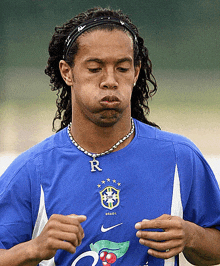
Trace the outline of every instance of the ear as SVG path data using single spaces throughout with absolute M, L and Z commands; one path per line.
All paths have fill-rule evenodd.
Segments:
M 60 72 L 63 79 L 68 86 L 72 86 L 73 84 L 73 78 L 72 69 L 66 61 L 62 60 L 60 60 L 59 65 Z
M 134 84 L 135 82 L 135 85 L 138 79 L 141 67 L 141 62 L 139 62 L 139 66 L 138 64 L 135 68 Z

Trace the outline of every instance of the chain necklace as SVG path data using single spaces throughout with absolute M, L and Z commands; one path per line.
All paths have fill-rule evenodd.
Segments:
M 101 171 L 103 170 L 99 167 L 99 161 L 95 158 L 102 156 L 103 156 L 112 152 L 121 144 L 133 134 L 135 127 L 133 119 L 131 117 L 131 129 L 129 133 L 121 139 L 108 150 L 104 152 L 100 153 L 91 153 L 87 151 L 78 144 L 74 139 L 71 134 L 71 123 L 68 125 L 67 130 L 69 137 L 73 144 L 81 151 L 85 154 L 93 158 L 93 159 L 94 160 L 90 161 L 91 167 L 91 172 L 95 172 L 96 170 Z

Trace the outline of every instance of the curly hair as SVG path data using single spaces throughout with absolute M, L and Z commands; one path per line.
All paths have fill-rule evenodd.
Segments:
M 51 90 L 53 91 L 58 90 L 56 103 L 57 109 L 53 123 L 53 131 L 57 132 L 66 127 L 71 122 L 72 118 L 71 92 L 71 88 L 66 84 L 61 76 L 59 68 L 59 61 L 63 59 L 63 54 L 65 42 L 68 36 L 76 27 L 90 19 L 105 16 L 109 16 L 120 19 L 126 22 L 136 34 L 137 41 L 133 40 L 134 54 L 134 65 L 136 66 L 141 63 L 141 67 L 139 76 L 135 86 L 134 86 L 131 98 L 131 116 L 139 120 L 140 121 L 158 128 L 160 127 L 154 123 L 149 121 L 147 117 L 150 111 L 148 104 L 148 100 L 157 92 L 157 84 L 152 72 L 152 64 L 149 58 L 147 49 L 144 45 L 144 40 L 139 35 L 138 29 L 131 21 L 127 15 L 123 14 L 121 10 L 116 11 L 106 8 L 97 7 L 88 10 L 76 16 L 62 26 L 55 27 L 55 32 L 50 42 L 48 52 L 49 50 L 49 56 L 48 63 L 44 73 L 50 77 Z M 76 40 L 71 47 L 68 54 L 66 55 L 65 60 L 71 67 L 74 65 L 74 57 L 78 50 L 78 44 Z M 95 29 L 105 29 L 109 30 L 118 29 L 125 31 L 127 30 L 122 26 L 114 24 L 107 24 L 96 26 Z M 57 119 L 61 120 L 59 129 L 55 130 L 55 123 Z

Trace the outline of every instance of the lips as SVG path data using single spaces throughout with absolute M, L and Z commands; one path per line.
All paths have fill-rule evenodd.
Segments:
M 119 102 L 121 101 L 117 98 L 119 97 L 113 96 L 106 96 L 102 98 L 101 101 L 102 102 Z
M 103 107 L 109 109 L 113 109 L 118 107 L 120 103 L 120 101 L 118 97 L 114 96 L 106 96 L 102 98 L 100 102 L 100 103 L 102 106 Z

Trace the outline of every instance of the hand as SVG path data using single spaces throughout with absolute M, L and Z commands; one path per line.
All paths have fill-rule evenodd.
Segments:
M 187 222 L 179 217 L 165 214 L 153 220 L 144 220 L 136 224 L 135 227 L 139 231 L 135 234 L 139 238 L 139 243 L 149 247 L 148 253 L 153 256 L 158 258 L 167 259 L 176 255 L 183 251 L 186 244 L 189 239 L 190 233 L 190 229 Z M 143 231 L 140 229 L 162 229 L 164 232 L 147 231 Z
M 39 236 L 36 239 L 32 240 L 33 247 L 36 252 L 35 258 L 40 261 L 50 259 L 55 256 L 55 254 L 58 249 L 62 249 L 67 251 L 71 253 L 75 253 L 76 247 L 80 245 L 82 240 L 84 237 L 84 232 L 80 224 L 87 219 L 85 215 L 69 215 L 67 216 L 55 214 L 52 215 Z

